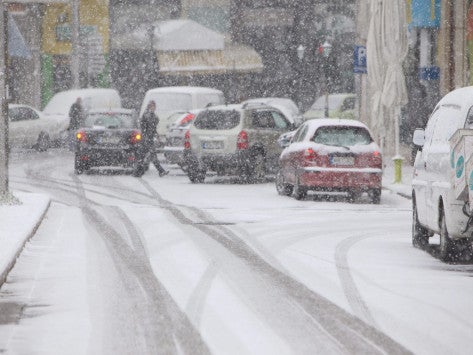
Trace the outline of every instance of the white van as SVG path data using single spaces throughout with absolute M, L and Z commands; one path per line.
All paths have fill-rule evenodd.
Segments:
M 431 236 L 435 233 L 440 234 L 440 258 L 445 261 L 457 259 L 465 251 L 470 252 L 473 228 L 471 219 L 466 215 L 472 213 L 468 211 L 472 206 L 468 206 L 468 198 L 456 191 L 455 180 L 459 177 L 458 173 L 463 171 L 463 165 L 459 170 L 455 158 L 454 137 L 466 130 L 467 134 L 473 126 L 473 86 L 452 91 L 443 97 L 436 106 L 432 113 L 424 130 L 418 129 L 414 132 L 413 143 L 419 148 L 414 164 L 412 186 L 413 219 L 412 230 L 412 241 L 414 246 L 423 247 L 427 245 Z M 463 157 L 464 162 L 470 157 Z
M 54 95 L 43 110 L 43 114 L 50 116 L 61 116 L 68 120 L 69 111 L 71 106 L 79 96 L 81 97 L 83 106 L 86 111 L 91 109 L 104 108 L 121 108 L 121 99 L 117 90 L 108 88 L 85 88 L 83 89 L 75 89 L 59 92 Z
M 146 92 L 140 111 L 140 118 L 151 100 L 155 101 L 156 105 L 156 113 L 160 120 L 157 131 L 161 138 L 165 136 L 170 125 L 169 118 L 171 114 L 177 111 L 188 111 L 203 108 L 209 105 L 219 105 L 225 103 L 224 95 L 222 91 L 215 89 L 203 87 L 181 86 L 174 87 L 163 87 L 151 89 Z

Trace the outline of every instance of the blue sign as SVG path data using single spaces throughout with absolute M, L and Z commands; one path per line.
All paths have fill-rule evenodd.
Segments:
M 460 179 L 463 174 L 464 168 L 464 162 L 465 160 L 463 156 L 460 156 L 456 164 L 456 177 Z
M 366 47 L 364 46 L 356 45 L 354 48 L 354 56 L 353 54 L 354 63 L 353 72 L 357 74 L 366 74 L 367 72 L 367 54 Z
M 410 27 L 433 28 L 440 28 L 440 20 L 441 0 L 412 0 L 411 5 L 411 10 L 412 22 L 410 23 Z

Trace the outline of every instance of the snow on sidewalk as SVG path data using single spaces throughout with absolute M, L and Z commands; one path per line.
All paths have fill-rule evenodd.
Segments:
M 49 196 L 42 194 L 34 193 L 18 192 L 14 191 L 13 194 L 20 202 L 20 204 L 0 204 L 0 286 L 4 281 L 7 274 L 13 265 L 27 240 L 33 235 L 48 207 L 50 202 Z

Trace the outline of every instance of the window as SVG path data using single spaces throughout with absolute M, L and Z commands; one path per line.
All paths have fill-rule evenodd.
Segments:
M 275 122 L 271 111 L 253 111 L 252 114 L 252 126 L 255 128 L 275 128 Z
M 275 127 L 279 129 L 286 129 L 289 127 L 289 123 L 286 120 L 279 112 L 273 111 L 271 113 L 274 121 L 275 123 Z
M 33 110 L 29 108 L 25 107 L 15 107 L 13 108 L 9 108 L 8 113 L 9 118 L 11 122 L 17 121 L 34 120 L 39 119 L 39 117 L 37 113 Z
M 369 144 L 373 141 L 369 133 L 365 128 L 361 127 L 337 126 L 324 126 L 317 129 L 312 140 L 313 142 L 326 145 L 346 147 L 358 145 L 365 145 Z
M 306 124 L 299 127 L 299 128 L 296 132 L 292 140 L 292 142 L 298 142 L 302 141 L 305 137 L 307 133 L 308 129 L 308 125 Z
M 473 128 L 473 107 L 471 107 L 468 112 L 466 121 L 465 126 L 465 128 Z
M 237 126 L 240 122 L 240 113 L 234 110 L 230 111 L 205 110 L 200 113 L 195 120 L 194 125 L 197 129 L 212 130 L 222 130 L 231 129 Z
M 133 128 L 137 127 L 137 123 L 135 119 L 130 115 L 118 113 L 111 113 L 113 114 L 105 113 L 100 113 L 98 114 L 91 114 L 87 116 L 84 125 L 86 127 L 103 127 L 109 129 L 114 129 Z

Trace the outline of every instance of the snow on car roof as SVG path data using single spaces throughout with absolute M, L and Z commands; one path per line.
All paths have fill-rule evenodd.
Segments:
M 343 126 L 362 127 L 370 131 L 366 125 L 360 121 L 352 119 L 347 119 L 327 118 L 318 118 L 305 121 L 309 128 L 309 131 L 314 132 L 320 127 L 325 126 Z
M 452 91 L 447 94 L 439 101 L 438 105 L 457 105 L 460 107 L 465 107 L 470 108 L 473 104 L 473 86 L 469 86 L 467 87 L 459 88 Z

